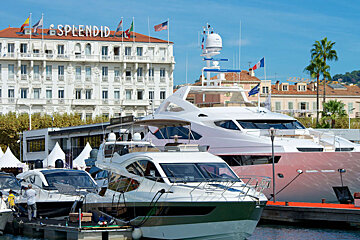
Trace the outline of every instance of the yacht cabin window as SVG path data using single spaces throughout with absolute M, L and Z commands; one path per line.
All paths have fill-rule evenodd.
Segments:
M 163 128 L 156 130 L 157 131 L 153 133 L 158 139 L 173 139 L 176 134 L 180 139 L 181 139 L 188 140 L 186 139 L 195 140 L 199 140 L 202 136 L 196 132 L 194 131 L 189 131 L 189 129 L 184 127 L 165 127 L 167 128 Z M 189 132 L 190 132 L 190 135 L 189 137 Z
M 231 120 L 221 120 L 223 121 L 218 121 L 214 122 L 216 126 L 221 127 L 226 129 L 235 130 L 240 130 L 238 126 Z
M 148 160 L 140 160 L 132 163 L 126 167 L 127 171 L 132 174 L 147 178 L 148 179 L 159 182 L 163 182 L 163 180 L 154 163 Z
M 302 124 L 295 120 L 237 120 L 241 127 L 245 129 L 269 129 L 272 127 L 275 129 L 305 129 L 305 128 Z

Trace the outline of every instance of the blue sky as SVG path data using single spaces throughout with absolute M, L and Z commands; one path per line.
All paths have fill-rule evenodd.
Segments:
M 339 61 L 330 63 L 331 75 L 359 70 L 360 57 L 360 20 L 359 16 L 360 8 L 360 2 L 345 0 L 329 0 L 325 1 L 305 0 L 280 1 L 256 0 L 247 1 L 241 0 L 210 0 L 206 1 L 176 0 L 165 1 L 155 0 L 148 1 L 142 0 L 131 1 L 111 0 L 65 0 L 59 1 L 37 0 L 24 0 L 20 1 L 8 1 L 1 7 L 0 29 L 10 26 L 20 27 L 31 11 L 33 18 L 33 23 L 37 21 L 43 12 L 45 28 L 52 24 L 71 24 L 98 25 L 109 26 L 111 30 L 115 29 L 120 19 L 124 17 L 124 28 L 128 27 L 135 16 L 135 31 L 144 34 L 148 34 L 148 18 L 150 22 L 150 30 L 151 36 L 167 39 L 167 31 L 154 33 L 153 26 L 170 18 L 170 41 L 174 42 L 174 53 L 176 63 L 174 73 L 174 84 L 186 83 L 186 58 L 188 59 L 187 78 L 188 82 L 193 82 L 200 77 L 201 69 L 204 65 L 200 57 L 201 51 L 199 44 L 199 33 L 207 22 L 220 34 L 223 40 L 223 50 L 221 56 L 230 60 L 221 66 L 231 68 L 239 65 L 239 35 L 241 22 L 240 68 L 247 70 L 251 61 L 251 67 L 265 55 L 265 59 L 267 79 L 285 81 L 290 77 L 308 78 L 307 74 L 302 71 L 310 61 L 310 49 L 315 40 L 319 40 L 326 36 L 330 40 L 336 42 L 335 49 L 338 53 Z M 264 70 L 256 70 L 256 76 L 263 80 Z

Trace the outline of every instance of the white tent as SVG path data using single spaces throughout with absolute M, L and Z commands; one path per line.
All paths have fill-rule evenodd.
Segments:
M 8 147 L 5 153 L 0 159 L 0 169 L 3 168 L 25 168 L 27 167 L 26 164 L 20 162 L 13 154 L 9 147 Z
M 90 153 L 92 149 L 88 141 L 85 147 L 78 157 L 74 160 L 73 161 L 73 168 L 77 168 L 82 169 L 86 168 L 85 159 L 88 159 L 90 157 Z
M 0 159 L 4 154 L 2 150 L 0 146 Z
M 65 154 L 62 150 L 58 143 L 56 143 L 56 144 L 51 152 L 48 156 L 48 157 L 43 160 L 43 167 L 55 167 L 55 162 L 57 159 L 61 159 L 63 162 L 65 167 Z

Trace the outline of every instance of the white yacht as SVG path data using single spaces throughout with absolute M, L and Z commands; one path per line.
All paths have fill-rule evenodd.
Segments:
M 175 145 L 165 147 L 166 152 L 156 152 L 154 148 L 148 148 L 149 152 L 138 152 L 134 149 L 128 153 L 107 152 L 108 149 L 124 149 L 123 145 L 134 146 L 134 142 L 127 144 L 123 141 L 115 142 L 113 133 L 108 142 L 102 144 L 99 150 L 96 166 L 109 172 L 109 178 L 108 191 L 114 193 L 112 208 L 108 206 L 100 210 L 121 222 L 139 229 L 141 237 L 160 239 L 244 239 L 252 234 L 259 220 L 267 200 L 262 191 L 269 183 L 269 178 L 249 178 L 246 183 L 239 179 L 236 175 L 222 159 L 207 152 L 200 152 L 197 146 L 187 146 Z
M 336 187 L 340 191 L 340 195 L 345 185 L 352 193 L 360 191 L 359 179 L 360 165 L 360 146 L 340 137 L 306 128 L 294 118 L 286 115 L 272 112 L 259 106 L 254 106 L 248 100 L 242 88 L 235 86 L 221 86 L 224 79 L 224 72 L 231 72 L 220 68 L 219 63 L 222 59 L 216 59 L 212 57 L 219 54 L 222 47 L 222 41 L 220 35 L 206 30 L 206 46 L 203 53 L 207 66 L 202 69 L 202 86 L 186 86 L 179 89 L 165 100 L 153 114 L 143 119 L 169 119 L 187 121 L 191 123 L 191 136 L 188 140 L 190 129 L 185 127 L 150 128 L 150 132 L 144 137 L 158 147 L 172 141 L 173 136 L 177 135 L 180 142 L 184 142 L 209 146 L 209 152 L 219 156 L 225 160 L 239 176 L 251 174 L 272 177 L 272 144 L 269 134 L 269 128 L 276 128 L 274 144 L 276 183 L 276 200 L 287 201 L 321 202 L 323 198 L 328 202 L 338 202 Z M 271 199 L 272 188 L 266 191 L 267 196 Z M 216 73 L 214 77 L 209 76 L 211 72 Z
M 68 216 L 72 208 L 76 209 L 80 207 L 82 198 L 90 193 L 97 193 L 97 187 L 96 183 L 86 171 L 61 168 L 45 169 L 47 168 L 40 168 L 38 169 L 30 170 L 17 175 L 17 177 L 22 184 L 26 186 L 31 183 L 36 193 L 36 202 L 39 216 L 47 217 Z M 26 200 L 23 196 L 24 190 L 20 190 L 18 202 L 24 209 L 26 204 Z M 73 204 L 78 201 L 80 205 Z

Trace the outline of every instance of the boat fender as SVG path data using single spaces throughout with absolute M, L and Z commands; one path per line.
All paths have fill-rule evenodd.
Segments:
M 132 232 L 132 239 L 137 240 L 141 238 L 142 236 L 142 232 L 140 228 L 134 228 Z

